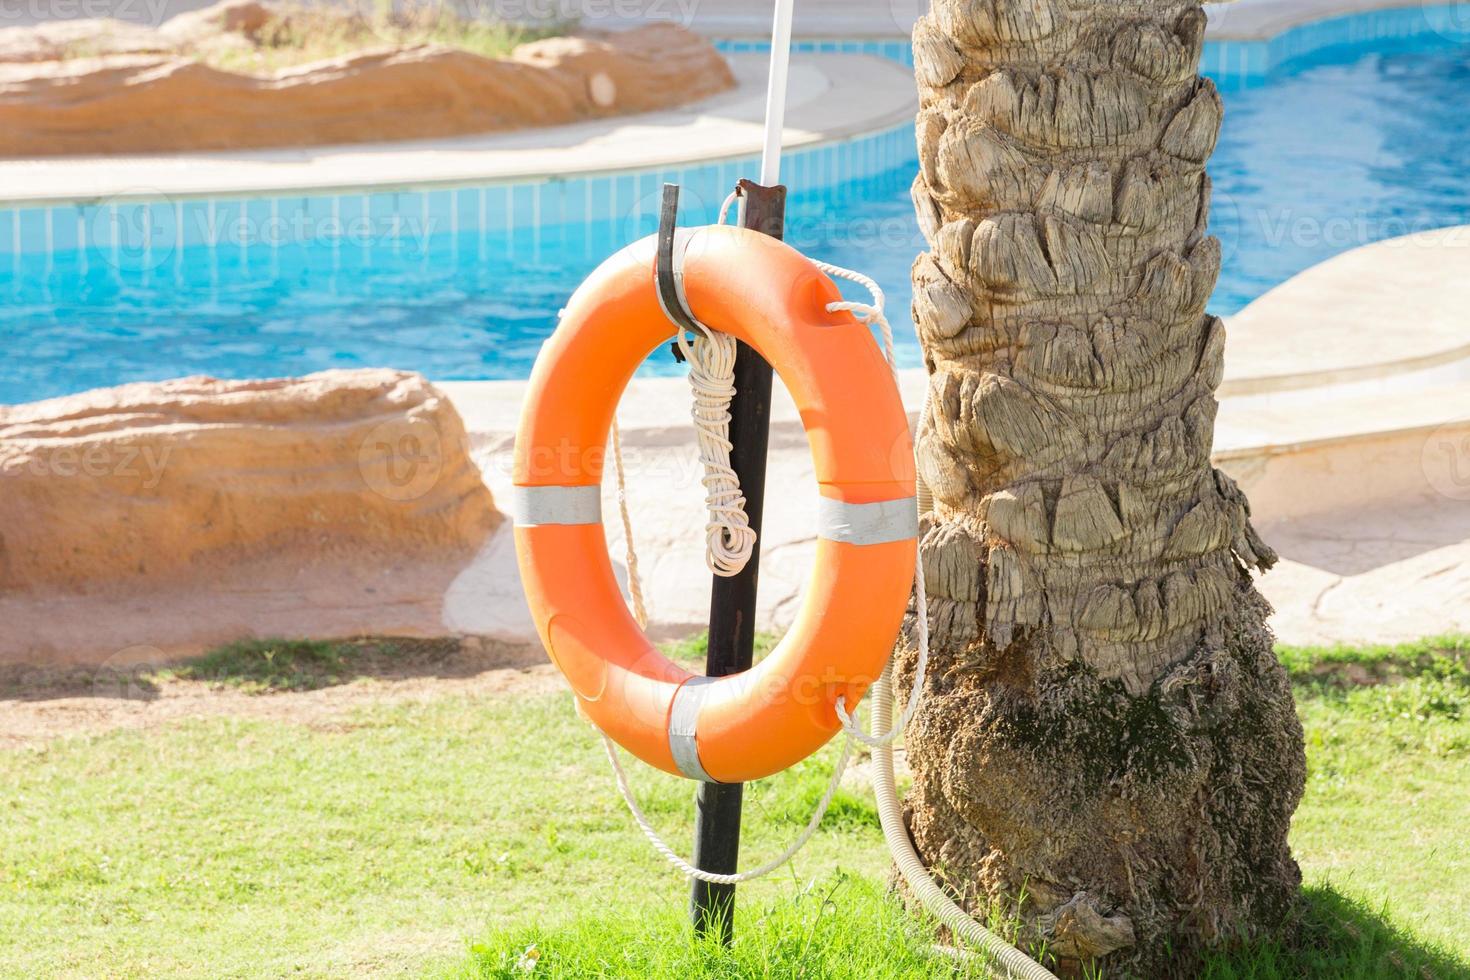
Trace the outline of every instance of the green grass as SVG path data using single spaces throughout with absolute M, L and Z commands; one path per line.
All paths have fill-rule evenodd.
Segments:
M 714 938 L 694 939 L 680 908 L 663 907 L 641 917 L 585 917 L 549 930 L 532 927 L 500 930 L 473 946 L 468 961 L 449 975 L 458 978 L 520 978 L 534 962 L 534 976 L 555 978 L 596 976 L 682 980 L 746 977 L 864 978 L 987 976 L 979 963 L 967 969 L 931 952 L 932 934 L 927 923 L 905 913 L 875 881 L 837 872 L 790 889 L 790 894 L 762 905 L 754 914 L 741 915 L 738 927 L 742 939 L 727 949 Z
M 228 687 L 254 694 L 314 690 L 426 661 L 441 660 L 455 651 L 457 641 L 370 637 L 359 639 L 328 641 L 279 638 L 248 639 L 228 644 L 180 665 L 141 672 L 129 671 L 127 677 L 134 684 L 154 688 L 171 680 L 202 681 L 218 687 Z M 665 655 L 689 665 L 702 662 L 707 652 L 707 636 L 701 635 L 662 644 Z M 772 649 L 779 637 L 758 632 L 755 645 L 757 657 Z
M 613 790 L 601 744 L 563 696 L 454 698 L 363 708 L 344 721 L 318 727 L 240 718 L 199 720 L 176 726 L 53 741 L 28 749 L 0 751 L 0 924 L 0 975 L 23 977 L 281 976 L 417 975 L 461 961 L 470 938 L 491 927 L 560 920 L 609 902 L 631 911 L 679 907 L 686 887 L 651 855 Z M 836 865 L 875 878 L 885 869 L 870 802 L 847 793 L 838 803 L 840 819 L 782 874 L 747 889 L 753 901 L 772 897 Z M 831 751 L 751 790 L 747 853 L 773 853 L 802 828 L 807 802 L 830 776 Z M 677 841 L 690 836 L 691 789 L 685 781 L 635 768 L 633 779 L 649 815 Z
M 703 663 L 708 651 L 708 633 L 701 632 L 687 638 L 665 642 L 659 646 L 663 653 L 676 661 Z M 757 631 L 754 638 L 753 653 L 757 661 L 771 651 L 780 640 L 780 636 L 774 633 Z
M 227 687 L 254 694 L 312 690 L 349 683 L 360 678 L 409 673 L 446 662 L 459 651 L 456 639 L 392 638 L 372 637 L 337 641 L 294 640 L 275 638 L 245 640 L 227 645 L 180 665 L 133 675 L 134 682 L 155 687 L 171 680 L 202 681 L 216 687 Z
M 237 687 L 253 692 L 309 690 L 341 683 L 348 677 L 363 651 L 361 645 L 350 642 L 331 642 L 304 640 L 263 639 L 241 641 L 224 646 L 179 667 L 160 671 L 146 678 L 155 681 L 171 676 L 186 680 L 196 680 Z M 390 644 L 386 652 L 391 654 L 394 649 Z
M 1383 645 L 1311 647 L 1280 645 L 1276 650 L 1278 657 L 1291 675 L 1295 684 L 1348 686 L 1370 684 L 1374 681 L 1398 679 L 1437 664 L 1470 661 L 1470 636 L 1446 635 L 1398 645 Z
M 989 976 L 984 959 L 959 963 L 933 949 L 933 924 L 908 913 L 877 883 L 839 873 L 815 880 L 785 896 L 737 915 L 737 942 L 727 950 L 711 939 L 695 938 L 678 910 L 662 908 L 642 917 L 586 916 L 559 927 L 500 929 L 472 947 L 467 961 L 443 976 L 448 980 L 510 980 L 528 975 L 553 978 L 609 977 L 656 980 L 744 977 L 915 978 Z M 1291 946 L 1275 940 L 1211 957 L 1200 975 L 1204 980 L 1285 980 L 1299 978 L 1366 980 L 1399 977 L 1461 978 L 1470 975 L 1465 962 L 1386 923 L 1382 912 L 1321 885 L 1307 888 L 1297 939 Z
M 1293 841 L 1310 880 L 1325 880 L 1377 908 L 1387 907 L 1393 919 L 1419 936 L 1464 954 L 1470 953 L 1470 759 L 1470 640 L 1454 637 L 1393 649 L 1291 651 L 1288 656 L 1307 740 L 1308 770 L 1306 797 L 1293 822 Z M 1358 672 L 1345 673 L 1345 665 L 1356 665 L 1369 675 Z
M 0 977 L 524 976 L 515 965 L 535 961 L 534 977 L 956 976 L 955 964 L 929 953 L 927 930 L 886 897 L 887 860 L 869 796 L 843 792 L 823 830 L 787 870 L 740 889 L 737 945 L 730 952 L 692 943 L 681 915 L 688 889 L 645 845 L 614 792 L 600 744 L 563 696 L 495 695 L 370 705 L 325 724 L 225 717 L 0 749 Z M 1462 639 L 1384 651 L 1286 651 L 1307 733 L 1310 781 L 1292 838 L 1309 884 L 1305 950 L 1264 943 L 1211 963 L 1211 978 L 1470 976 L 1470 846 L 1462 829 L 1470 809 L 1470 683 Z M 351 682 L 361 650 L 266 644 L 229 648 L 175 673 L 264 691 Z M 743 853 L 751 863 L 775 852 L 798 833 L 830 773 L 833 749 L 749 791 Z M 691 837 L 691 790 L 687 783 L 636 767 L 633 784 L 652 819 L 676 843 Z
M 1316 884 L 1305 887 L 1303 906 L 1295 923 L 1300 929 L 1290 944 L 1276 939 L 1213 955 L 1205 964 L 1200 980 L 1388 980 L 1392 978 L 1437 978 L 1441 980 L 1463 980 L 1470 975 L 1470 965 L 1459 950 L 1424 939 L 1394 923 L 1394 918 L 1387 906 L 1373 906 L 1330 885 Z

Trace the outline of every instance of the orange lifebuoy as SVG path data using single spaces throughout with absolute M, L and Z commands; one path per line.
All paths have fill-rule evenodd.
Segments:
M 604 262 L 572 296 L 555 332 L 542 349 L 529 384 L 515 447 L 512 508 L 521 577 L 535 623 L 550 657 L 568 679 L 584 715 L 639 759 L 666 771 L 712 782 L 739 782 L 773 775 L 813 753 L 840 729 L 835 701 L 854 706 L 883 668 L 902 622 L 913 578 L 917 530 L 914 465 L 908 422 L 890 370 L 866 326 L 846 312 L 829 312 L 826 305 L 842 298 L 832 281 L 794 248 L 751 230 L 713 226 L 680 231 L 676 244 L 684 301 L 703 324 L 747 342 L 769 360 L 796 403 L 810 443 L 820 496 L 816 562 L 795 621 L 776 649 L 746 673 L 716 679 L 694 675 L 661 656 L 630 615 L 616 581 L 601 522 L 600 489 L 606 443 L 619 398 L 642 360 L 673 334 L 655 289 L 655 238 L 641 240 Z

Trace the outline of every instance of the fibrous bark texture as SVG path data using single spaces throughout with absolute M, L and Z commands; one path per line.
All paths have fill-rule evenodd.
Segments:
M 914 30 L 921 171 L 912 192 L 929 248 L 914 264 L 914 315 L 930 373 L 930 405 L 920 432 L 920 471 L 935 500 L 923 526 L 934 661 L 924 708 L 909 730 L 911 827 L 921 852 L 976 908 L 997 902 L 1016 909 L 1060 960 L 1100 960 L 1109 976 L 1187 976 L 1199 949 L 1278 926 L 1300 886 L 1286 835 L 1305 780 L 1302 734 L 1250 574 L 1276 557 L 1251 528 L 1245 497 L 1209 460 L 1223 356 L 1224 326 L 1204 309 L 1219 272 L 1220 245 L 1206 233 L 1210 186 L 1205 170 L 1223 113 L 1214 85 L 1197 75 L 1205 18 L 1197 3 L 1173 0 L 936 0 Z

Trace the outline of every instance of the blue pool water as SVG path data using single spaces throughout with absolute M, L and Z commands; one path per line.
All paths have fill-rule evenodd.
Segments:
M 526 186 L 253 201 L 187 202 L 0 212 L 0 402 L 26 401 L 106 385 L 200 373 L 224 377 L 288 376 L 333 367 L 390 366 L 420 371 L 437 380 L 524 378 L 568 293 L 610 251 L 652 230 L 658 182 L 672 178 L 687 186 L 686 221 L 710 221 L 724 189 L 754 166 L 745 165 Z M 1211 171 L 1215 184 L 1214 229 L 1225 245 L 1225 263 L 1212 309 L 1227 315 L 1296 273 L 1349 248 L 1408 232 L 1470 222 L 1470 46 L 1432 32 L 1410 40 L 1328 48 L 1278 65 L 1253 82 L 1222 78 L 1228 115 Z M 791 158 L 784 178 L 791 184 L 787 239 L 814 256 L 873 274 L 887 289 L 903 361 L 917 366 L 920 356 L 907 315 L 909 266 L 922 245 L 907 193 L 916 162 L 909 130 Z M 673 361 L 655 357 L 645 370 L 675 372 Z
M 1212 228 L 1224 245 L 1224 266 L 1211 308 L 1228 315 L 1295 274 L 1351 248 L 1418 231 L 1470 222 L 1470 45 L 1440 38 L 1360 53 L 1332 52 L 1294 62 L 1263 86 L 1225 92 L 1226 116 L 1219 145 L 1209 167 L 1213 181 Z

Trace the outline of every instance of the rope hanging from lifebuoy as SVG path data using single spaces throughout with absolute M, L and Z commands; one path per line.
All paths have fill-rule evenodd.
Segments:
M 855 740 L 876 749 L 874 788 L 885 837 L 897 866 L 926 907 L 958 935 L 984 948 L 1006 975 L 1033 980 L 1057 980 L 1052 973 L 995 934 L 960 908 L 936 883 L 917 854 L 903 821 L 894 778 L 892 745 L 918 711 L 924 689 L 929 653 L 927 597 L 922 554 L 916 554 L 914 569 L 915 628 L 918 651 L 913 686 L 897 721 L 893 719 L 892 660 L 886 662 L 874 690 L 871 734 L 861 731 L 842 696 L 834 704 L 845 738 L 831 778 L 803 832 L 776 857 L 749 871 L 725 875 L 703 871 L 676 853 L 657 832 L 636 801 L 611 739 L 602 735 L 620 793 L 639 828 L 657 852 L 685 876 L 712 883 L 735 884 L 766 875 L 784 865 L 814 837 L 843 778 Z M 879 328 L 884 357 L 896 386 L 900 383 L 891 328 L 884 311 L 885 297 L 877 282 L 858 272 L 811 259 L 822 272 L 863 285 L 871 295 L 870 303 L 840 300 L 827 303 L 827 312 L 849 312 L 863 324 Z M 630 594 L 642 597 L 626 506 L 622 510 L 625 539 L 627 543 Z M 712 384 L 691 380 L 698 400 L 701 385 L 720 391 L 727 382 L 733 395 L 733 361 L 731 357 L 728 382 L 718 375 Z M 722 204 L 718 222 L 723 225 L 739 192 L 732 192 Z M 616 462 L 619 501 L 627 496 L 621 459 Z M 921 481 L 916 481 L 919 499 L 927 508 L 931 503 Z M 682 302 L 680 312 L 697 325 L 698 321 Z M 723 459 L 728 466 L 728 441 L 726 437 Z M 711 550 L 706 557 L 713 569 L 715 558 Z M 646 621 L 640 601 L 639 622 Z M 711 465 L 706 461 L 707 487 Z
M 700 458 L 705 470 L 704 486 L 720 485 L 724 503 L 740 515 L 723 526 L 739 526 L 749 532 L 737 479 L 729 466 L 728 401 L 733 392 L 735 339 L 709 330 L 688 309 L 676 278 L 671 277 L 673 246 L 673 219 L 677 212 L 677 189 L 667 184 L 660 230 L 658 291 L 667 315 L 680 328 L 676 339 L 691 365 L 690 381 L 696 400 L 695 423 L 699 430 L 701 401 L 714 392 L 724 396 L 724 427 L 708 438 L 700 428 Z M 814 834 L 844 774 L 854 740 L 874 747 L 895 741 L 917 709 L 928 659 L 927 615 L 917 616 L 919 653 L 914 686 L 899 722 L 885 733 L 863 733 L 841 695 L 833 706 L 847 737 L 829 784 L 802 835 L 776 858 L 750 871 L 727 875 L 706 873 L 681 857 L 658 835 L 634 799 L 612 742 L 603 736 L 619 789 L 636 822 L 657 851 L 686 876 L 713 883 L 731 884 L 758 878 L 780 867 L 798 852 Z M 811 259 L 822 272 L 861 284 L 871 293 L 871 303 L 835 300 L 824 305 L 828 313 L 850 312 L 863 324 L 879 326 L 884 356 L 896 386 L 898 378 L 891 328 L 884 313 L 885 296 L 876 282 L 861 273 Z M 696 375 L 695 347 L 704 340 L 713 348 L 719 338 L 728 343 L 730 358 L 713 361 L 714 376 Z M 622 506 L 624 539 L 627 545 L 630 595 L 642 597 L 627 508 Z M 715 503 L 710 499 L 711 521 L 705 557 L 712 570 L 727 560 L 727 554 L 718 551 L 722 541 L 716 533 Z M 614 448 L 619 502 L 627 498 L 619 443 L 615 431 Z M 919 610 L 927 608 L 922 561 L 915 561 L 915 585 Z M 723 225 L 739 191 L 725 198 L 718 221 Z M 747 561 L 756 536 L 750 531 L 749 542 L 732 574 Z M 693 345 L 684 340 L 690 324 L 701 333 Z M 646 617 L 635 600 L 641 622 Z

